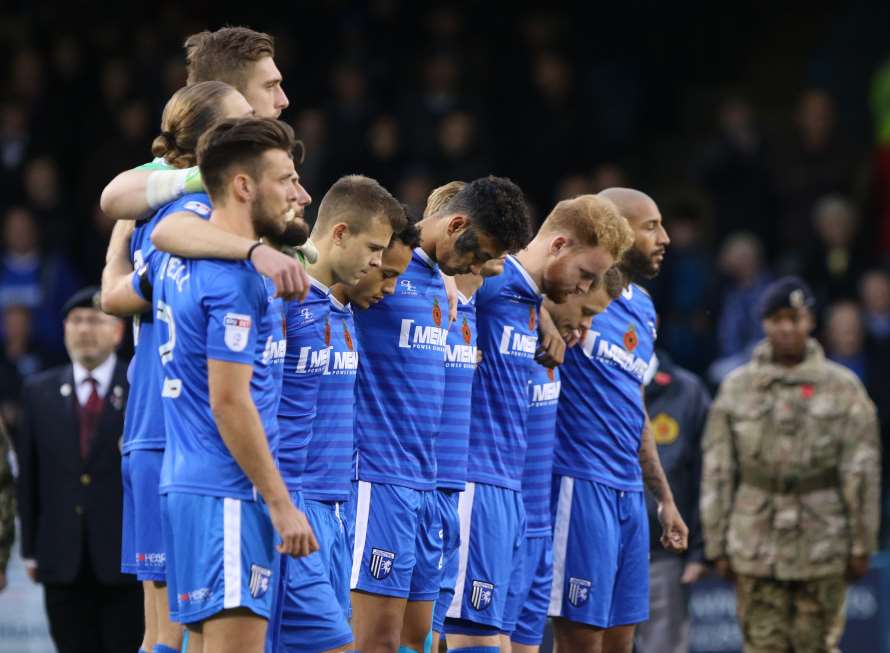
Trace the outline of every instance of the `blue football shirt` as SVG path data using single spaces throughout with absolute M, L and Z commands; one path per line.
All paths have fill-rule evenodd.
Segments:
M 159 345 L 158 349 L 164 372 L 162 392 L 167 441 L 161 476 L 161 493 L 173 491 L 250 500 L 255 498 L 253 485 L 234 459 L 220 436 L 210 405 L 208 381 L 208 359 L 251 365 L 253 370 L 250 386 L 251 397 L 258 411 L 273 458 L 277 456 L 279 434 L 276 416 L 280 394 L 276 379 L 281 374 L 275 370 L 283 358 L 269 353 L 269 343 L 283 340 L 281 305 L 273 300 L 275 289 L 272 282 L 259 274 L 248 261 L 186 260 L 166 254 L 155 277 L 154 303 Z
M 400 485 L 420 490 L 433 490 L 436 482 L 435 442 L 441 420 L 444 395 L 448 302 L 439 267 L 418 247 L 405 271 L 398 279 L 394 294 L 365 310 L 356 310 L 354 319 L 362 353 L 356 382 L 355 429 L 355 478 L 372 482 Z
M 313 433 L 303 480 L 303 496 L 307 499 L 344 502 L 350 498 L 352 477 L 351 471 L 354 443 L 354 392 L 360 354 L 358 348 L 352 310 L 331 296 L 329 320 L 325 327 L 325 336 L 330 344 L 330 355 L 319 386 L 315 420 L 312 425 Z
M 536 363 L 529 385 L 529 407 L 527 421 L 527 446 L 522 481 L 522 496 L 526 512 L 528 537 L 550 536 L 551 531 L 551 509 L 550 498 L 552 479 L 552 469 L 557 410 L 561 383 L 558 369 L 551 369 Z
M 459 294 L 459 300 L 456 321 L 449 326 L 445 358 L 445 397 L 440 428 L 436 443 L 437 469 L 437 487 L 462 491 L 465 486 L 470 425 L 470 415 L 472 384 L 477 361 L 475 295 L 468 299 Z
M 303 301 L 294 301 L 287 304 L 286 319 L 286 353 L 281 398 L 278 414 L 280 432 L 279 465 L 284 480 L 290 491 L 302 490 L 302 479 L 306 468 L 307 448 L 312 437 L 318 394 L 322 376 L 329 364 L 330 348 L 330 339 L 328 335 L 330 306 L 329 288 L 312 278 L 309 292 Z
M 470 439 L 469 445 L 473 455 L 469 457 L 467 480 L 520 490 L 526 447 L 526 421 L 528 410 L 528 383 L 534 368 L 540 305 L 542 298 L 534 281 L 514 256 L 507 256 L 502 274 L 486 279 L 476 295 L 476 309 L 478 334 L 477 345 L 483 354 L 473 379 Z
M 130 388 L 125 414 L 122 453 L 143 449 L 164 450 L 166 436 L 163 419 L 158 419 L 163 413 L 161 394 L 163 374 L 157 352 L 158 343 L 155 335 L 155 327 L 152 311 L 133 316 L 133 331 L 134 355 L 131 361 L 129 374 Z M 134 290 L 146 301 L 151 301 L 151 265 L 153 260 L 159 260 L 164 255 L 156 250 L 151 241 L 151 235 L 157 224 L 173 213 L 188 212 L 204 219 L 210 218 L 211 208 L 209 197 L 204 193 L 185 195 L 160 209 L 150 219 L 138 222 L 130 239 L 130 258 L 134 268 L 132 283 Z
M 556 473 L 597 482 L 622 491 L 642 491 L 642 476 L 638 458 L 645 415 L 641 391 L 653 361 L 656 332 L 656 316 L 654 306 L 647 292 L 638 285 L 632 284 L 604 312 L 596 316 L 582 343 L 568 350 L 562 370 L 562 387 L 557 422 L 557 438 L 554 455 L 554 469 Z

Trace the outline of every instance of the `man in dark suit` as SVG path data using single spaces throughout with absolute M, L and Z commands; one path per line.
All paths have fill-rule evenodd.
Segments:
M 63 309 L 66 348 L 73 363 L 35 375 L 25 382 L 20 427 L 15 441 L 20 470 L 18 482 L 18 507 L 22 528 L 22 553 L 32 579 L 44 586 L 46 608 L 52 637 L 60 653 L 131 653 L 139 648 L 142 625 L 141 594 L 134 578 L 120 574 L 122 494 L 120 445 L 127 392 L 126 365 L 114 355 L 123 335 L 122 321 L 98 311 L 94 302 L 99 288 L 86 288 L 74 294 Z

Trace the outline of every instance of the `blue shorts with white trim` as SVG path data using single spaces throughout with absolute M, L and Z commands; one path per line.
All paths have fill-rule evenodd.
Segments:
M 164 454 L 164 450 L 134 450 L 122 455 L 123 509 L 121 568 L 122 573 L 135 574 L 140 581 L 166 581 L 166 557 L 161 522 L 160 496 L 159 492 L 160 472 Z
M 304 499 L 305 512 L 320 548 L 319 553 L 338 602 L 347 620 L 351 618 L 351 611 L 349 583 L 352 565 L 351 548 L 347 534 L 345 510 L 345 504 L 341 502 L 323 501 Z
M 269 618 L 279 573 L 278 553 L 275 548 L 276 537 L 265 503 L 177 492 L 171 492 L 161 497 L 167 560 L 168 597 L 171 610 L 171 618 L 185 624 L 200 622 L 226 609 L 245 608 L 264 618 Z
M 438 598 L 441 575 L 442 531 L 436 491 L 422 491 L 395 485 L 358 481 L 348 507 L 355 528 L 350 589 L 374 594 L 402 598 L 412 601 L 434 601 Z
M 649 618 L 649 537 L 648 518 L 643 493 L 623 491 L 592 481 L 554 474 L 552 497 L 553 513 L 553 578 L 548 615 L 601 628 L 641 623 Z
M 544 536 L 528 537 L 523 544 L 522 563 L 519 567 L 520 573 L 514 575 L 509 592 L 502 631 L 510 636 L 511 641 L 530 646 L 538 646 L 542 642 L 546 625 L 552 582 L 552 539 L 549 534 Z
M 308 556 L 297 558 L 281 555 L 279 583 L 276 590 L 274 606 L 268 629 L 266 650 L 275 653 L 317 653 L 340 647 L 352 641 L 352 632 L 331 583 L 328 569 L 325 564 L 321 550 Z M 291 498 L 295 506 L 303 512 L 307 512 L 300 491 L 291 491 Z
M 444 633 L 444 624 L 446 613 L 454 597 L 454 590 L 458 575 L 460 551 L 460 521 L 458 511 L 460 491 L 452 489 L 437 489 L 440 516 L 443 532 L 443 548 L 440 567 L 442 574 L 440 582 L 440 591 L 434 608 L 432 628 L 435 632 Z
M 458 511 L 460 522 L 459 568 L 452 602 L 446 614 L 445 633 L 468 634 L 467 624 L 471 623 L 489 630 L 495 635 L 502 628 L 510 583 L 521 563 L 522 543 L 525 537 L 526 518 L 521 493 L 506 488 L 480 483 L 468 482 L 459 499 Z

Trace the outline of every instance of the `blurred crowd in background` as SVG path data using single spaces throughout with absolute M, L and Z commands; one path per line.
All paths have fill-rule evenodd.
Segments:
M 0 333 L 0 415 L 14 425 L 21 378 L 64 360 L 59 307 L 76 288 L 98 281 L 111 224 L 97 208 L 100 190 L 116 173 L 148 160 L 164 103 L 185 81 L 182 41 L 187 34 L 225 24 L 243 24 L 273 33 L 290 106 L 283 115 L 306 145 L 307 157 L 300 170 L 304 185 L 317 200 L 339 175 L 358 171 L 375 178 L 419 211 L 430 189 L 444 182 L 495 173 L 512 177 L 525 190 L 540 220 L 558 199 L 622 184 L 645 189 L 659 202 L 672 240 L 662 273 L 651 288 L 660 314 L 660 343 L 678 363 L 700 374 L 713 387 L 748 355 L 762 335 L 756 304 L 761 290 L 778 275 L 798 272 L 818 294 L 819 335 L 829 355 L 862 378 L 881 411 L 885 443 L 890 442 L 890 76 L 888 3 L 855 2 L 830 10 L 793 2 L 779 12 L 771 8 L 705 8 L 630 2 L 619 7 L 507 8 L 496 3 L 412 3 L 396 0 L 373 0 L 363 4 L 331 1 L 294 4 L 273 11 L 223 3 L 155 3 L 141 7 L 65 7 L 14 1 L 0 9 Z

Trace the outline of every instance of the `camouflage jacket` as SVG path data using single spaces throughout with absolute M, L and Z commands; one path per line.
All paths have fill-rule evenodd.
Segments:
M 706 558 L 729 557 L 736 573 L 787 580 L 808 579 L 843 573 L 849 557 L 870 554 L 876 549 L 879 520 L 880 472 L 880 446 L 875 408 L 858 379 L 845 368 L 826 360 L 819 344 L 810 339 L 804 362 L 790 369 L 772 363 L 772 349 L 766 341 L 756 348 L 752 362 L 735 371 L 724 381 L 710 411 L 703 440 L 703 464 L 700 506 Z
M 14 479 L 13 477 L 11 444 L 5 429 L 0 423 L 0 571 L 5 571 L 15 536 L 15 513 L 16 509 Z

